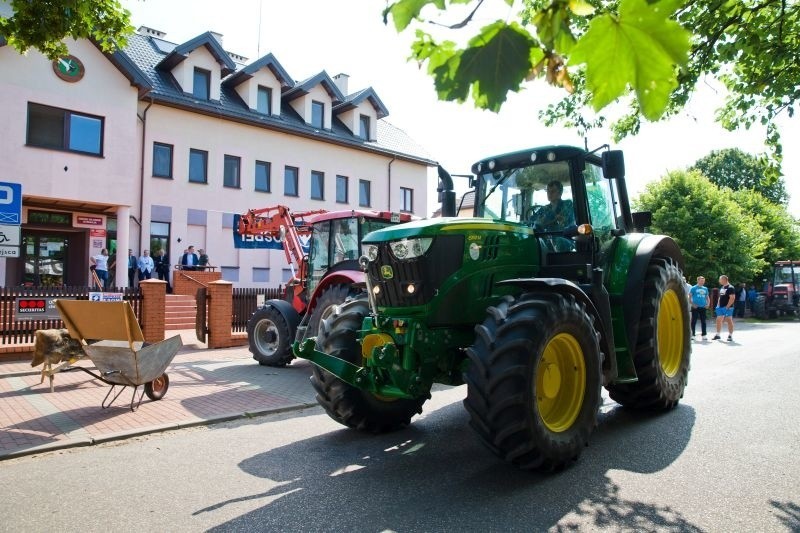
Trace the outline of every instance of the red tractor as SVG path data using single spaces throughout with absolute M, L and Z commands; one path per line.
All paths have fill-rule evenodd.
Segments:
M 775 318 L 779 315 L 800 315 L 800 261 L 777 261 L 774 266 L 773 278 L 767 288 L 766 292 L 759 293 L 754 304 L 754 314 L 758 319 Z
M 293 274 L 287 285 L 285 297 L 281 300 L 268 300 L 253 315 L 248 322 L 247 329 L 249 347 L 254 359 L 262 365 L 273 366 L 286 366 L 294 357 L 290 349 L 293 341 L 316 335 L 320 320 L 333 306 L 343 303 L 347 297 L 358 293 L 365 289 L 364 274 L 357 263 L 361 253 L 361 240 L 368 233 L 387 226 L 412 220 L 411 215 L 367 210 L 326 211 L 310 211 L 292 214 L 287 206 L 277 206 L 258 210 L 250 210 L 239 218 L 238 232 L 241 236 L 268 236 L 281 241 Z M 302 236 L 310 236 L 307 254 L 303 250 Z

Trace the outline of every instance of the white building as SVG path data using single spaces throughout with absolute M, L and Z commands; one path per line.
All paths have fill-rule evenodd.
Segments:
M 276 286 L 289 276 L 285 256 L 281 251 L 234 249 L 232 233 L 233 214 L 281 204 L 294 210 L 367 208 L 425 215 L 429 191 L 428 168 L 436 164 L 406 134 L 386 121 L 388 110 L 372 88 L 349 92 L 347 74 L 331 77 L 324 71 L 304 81 L 295 81 L 271 53 L 252 62 L 224 50 L 221 36 L 208 32 L 179 45 L 166 40 L 164 33 L 142 26 L 123 50 L 105 55 L 89 40 L 67 42 L 71 55 L 53 63 L 34 50 L 23 57 L 0 38 L 0 106 L 4 131 L 0 152 L 0 182 L 21 183 L 23 198 L 21 257 L 0 259 L 0 285 L 38 284 L 86 285 L 90 257 L 104 247 L 121 252 L 166 249 L 174 265 L 187 245 L 205 249 L 225 278 L 242 286 Z M 128 285 L 125 263 L 115 269 L 118 286 Z

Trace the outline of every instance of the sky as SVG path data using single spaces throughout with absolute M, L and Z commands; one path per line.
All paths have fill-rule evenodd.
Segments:
M 499 113 L 475 109 L 470 101 L 462 104 L 438 101 L 430 76 L 414 62 L 407 61 L 414 30 L 397 33 L 392 24 L 383 25 L 382 12 L 386 2 L 377 0 L 122 0 L 122 5 L 130 11 L 134 27 L 143 25 L 165 32 L 167 41 L 181 43 L 209 30 L 222 34 L 225 50 L 250 58 L 249 63 L 271 52 L 294 80 L 303 80 L 325 70 L 331 77 L 339 73 L 349 74 L 349 93 L 371 86 L 390 112 L 386 120 L 404 131 L 452 174 L 468 174 L 472 163 L 489 156 L 542 145 L 561 144 L 584 146 L 584 140 L 575 131 L 542 126 L 537 112 L 560 99 L 560 91 L 540 81 L 526 83 L 521 93 L 511 94 Z M 722 104 L 720 91 L 710 83 L 703 84 L 682 114 L 665 122 L 644 124 L 639 134 L 615 145 L 607 131 L 591 132 L 586 142 L 591 149 L 607 143 L 625 152 L 626 172 L 630 197 L 635 198 L 650 182 L 657 181 L 669 171 L 684 169 L 711 151 L 735 147 L 756 155 L 765 152 L 763 128 L 728 132 L 713 122 L 714 110 Z M 787 191 L 790 195 L 789 212 L 800 218 L 800 119 L 784 117 L 778 122 L 784 148 L 783 172 Z M 498 18 L 514 17 L 515 10 L 500 0 L 488 0 L 478 12 L 471 29 L 439 35 L 457 41 Z M 450 24 L 460 21 L 456 13 L 437 17 L 440 22 Z M 458 190 L 465 191 L 465 181 L 455 177 Z M 424 29 L 437 32 L 435 25 Z M 430 204 L 429 213 L 439 206 Z

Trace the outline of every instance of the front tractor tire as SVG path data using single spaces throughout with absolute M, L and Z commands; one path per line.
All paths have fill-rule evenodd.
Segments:
M 470 363 L 464 377 L 467 384 L 467 396 L 463 403 L 471 416 L 470 424 L 484 443 L 499 457 L 524 469 L 552 472 L 562 469 L 576 459 L 587 444 L 594 427 L 601 400 L 602 357 L 593 319 L 572 295 L 551 294 L 525 294 L 517 299 L 509 296 L 497 305 L 488 309 L 488 317 L 476 330 L 476 341 L 467 351 Z
M 326 371 L 314 366 L 312 371 L 311 382 L 317 393 L 316 398 L 318 402 L 332 419 L 348 427 L 372 433 L 383 433 L 396 430 L 408 425 L 414 415 L 422 412 L 422 406 L 427 398 L 404 399 L 382 398 L 350 385 Z M 320 322 L 317 337 L 317 349 L 357 365 L 362 365 L 362 356 L 359 335 L 363 320 L 369 313 L 368 301 L 365 294 L 350 300 L 339 306 L 334 306 Z
M 670 259 L 655 257 L 649 264 L 645 276 L 641 315 L 638 327 L 638 336 L 633 359 L 638 381 L 630 383 L 609 384 L 608 388 L 610 397 L 621 405 L 638 409 L 663 410 L 674 408 L 682 397 L 687 383 L 691 352 L 690 341 L 688 307 L 681 271 Z
M 249 345 L 249 349 L 258 363 L 263 366 L 283 367 L 290 363 L 294 357 L 291 351 L 291 345 L 294 340 L 295 330 L 280 311 L 274 307 L 267 305 L 258 309 L 247 323 L 247 334 Z
M 336 306 L 341 305 L 352 294 L 349 285 L 339 284 L 337 285 L 332 285 L 324 289 L 314 305 L 314 308 L 310 316 L 306 337 L 312 337 L 317 336 L 317 334 L 321 320 L 330 316 Z

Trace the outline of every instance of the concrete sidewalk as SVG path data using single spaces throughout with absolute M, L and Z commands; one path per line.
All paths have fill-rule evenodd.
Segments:
M 274 368 L 257 365 L 246 347 L 210 350 L 198 342 L 193 331 L 180 331 L 184 346 L 167 369 L 170 385 L 166 395 L 160 401 L 151 401 L 145 396 L 137 411 L 130 412 L 132 388 L 126 389 L 109 408 L 103 409 L 101 405 L 111 386 L 82 371 L 69 371 L 56 374 L 54 392 L 50 392 L 48 379 L 39 384 L 41 367 L 32 368 L 29 361 L 0 362 L 0 460 L 57 449 L 95 444 L 160 431 L 318 405 L 309 379 L 312 365 L 306 361 L 296 360 L 286 368 Z M 93 369 L 90 359 L 84 359 L 76 364 Z

